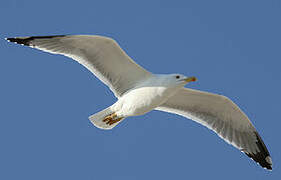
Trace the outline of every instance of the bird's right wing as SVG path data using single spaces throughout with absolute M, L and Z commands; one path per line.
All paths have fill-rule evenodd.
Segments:
M 66 56 L 72 58 L 80 63 L 84 66 L 94 74 L 111 89 L 118 98 L 128 90 L 134 87 L 136 83 L 137 83 L 145 79 L 151 75 L 151 73 L 147 71 L 133 61 L 119 46 L 116 41 L 110 38 L 100 36 L 86 35 L 60 35 L 58 36 L 39 36 L 25 37 L 7 38 L 8 41 L 13 42 L 42 50 L 48 52 L 55 54 L 61 54 Z
M 238 106 L 225 96 L 194 90 L 186 88 L 182 88 L 175 96 L 173 96 L 166 102 L 156 109 L 157 110 L 173 113 L 186 117 L 195 121 L 209 128 L 214 131 L 223 139 L 245 153 L 263 167 L 272 170 L 272 163 L 270 155 L 264 143 L 255 128 L 250 121 L 246 115 L 242 112 Z

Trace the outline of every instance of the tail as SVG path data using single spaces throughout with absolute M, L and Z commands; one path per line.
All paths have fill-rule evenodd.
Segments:
M 116 126 L 117 124 L 121 122 L 124 118 L 120 118 L 118 119 L 115 115 L 114 117 L 115 112 L 112 111 L 110 107 L 107 108 L 97 113 L 90 116 L 89 115 L 89 120 L 97 127 L 101 129 L 104 129 L 109 130 Z M 105 121 L 109 119 L 110 119 L 115 122 L 112 123 L 107 122 L 109 121 Z M 117 120 L 113 120 L 112 116 L 112 114 L 114 118 L 117 118 Z

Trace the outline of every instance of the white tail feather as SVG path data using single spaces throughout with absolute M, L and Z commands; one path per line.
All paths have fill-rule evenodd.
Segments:
M 97 127 L 101 129 L 104 129 L 109 130 L 116 126 L 116 125 L 122 121 L 121 119 L 120 121 L 110 125 L 103 121 L 105 118 L 107 116 L 113 113 L 114 113 L 111 109 L 110 107 L 107 108 L 97 113 L 90 116 L 89 115 L 89 120 Z

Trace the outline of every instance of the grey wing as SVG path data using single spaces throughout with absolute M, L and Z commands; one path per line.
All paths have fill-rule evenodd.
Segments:
M 166 102 L 156 109 L 157 110 L 173 113 L 186 117 L 195 121 L 209 128 L 214 131 L 223 139 L 227 142 L 231 144 L 245 153 L 251 158 L 258 163 L 263 167 L 270 170 L 272 169 L 272 161 L 269 153 L 264 143 L 255 128 L 250 121 L 246 115 L 242 112 L 238 106 L 225 96 L 218 95 L 214 94 L 186 88 L 182 88 L 175 96 L 173 96 Z
M 80 63 L 84 66 L 94 74 L 112 90 L 116 97 L 118 98 L 128 90 L 134 87 L 138 82 L 144 80 L 152 74 L 147 71 L 133 61 L 119 46 L 116 41 L 110 38 L 100 36 L 86 35 L 59 35 L 57 36 L 39 36 L 25 37 L 7 38 L 8 41 L 28 46 L 42 50 L 48 52 L 55 54 L 61 54 L 66 56 L 72 58 Z

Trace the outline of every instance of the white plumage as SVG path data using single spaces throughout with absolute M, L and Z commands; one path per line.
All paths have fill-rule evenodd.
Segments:
M 110 38 L 100 36 L 80 35 L 62 35 L 60 36 L 44 36 L 7 38 L 8 41 L 29 46 L 45 51 L 56 54 L 61 54 L 74 59 L 86 67 L 111 89 L 118 99 L 113 105 L 89 117 L 92 123 L 96 126 L 103 129 L 111 129 L 127 117 L 141 115 L 153 110 L 158 110 L 177 114 L 193 120 L 213 130 L 223 139 L 237 148 L 244 152 L 263 167 L 272 170 L 272 162 L 268 151 L 261 138 L 247 116 L 229 99 L 223 96 L 186 88 L 183 87 L 189 82 L 196 81 L 194 77 L 188 77 L 178 74 L 161 75 L 153 74 L 144 69 L 135 63 L 119 46 L 115 41 Z

